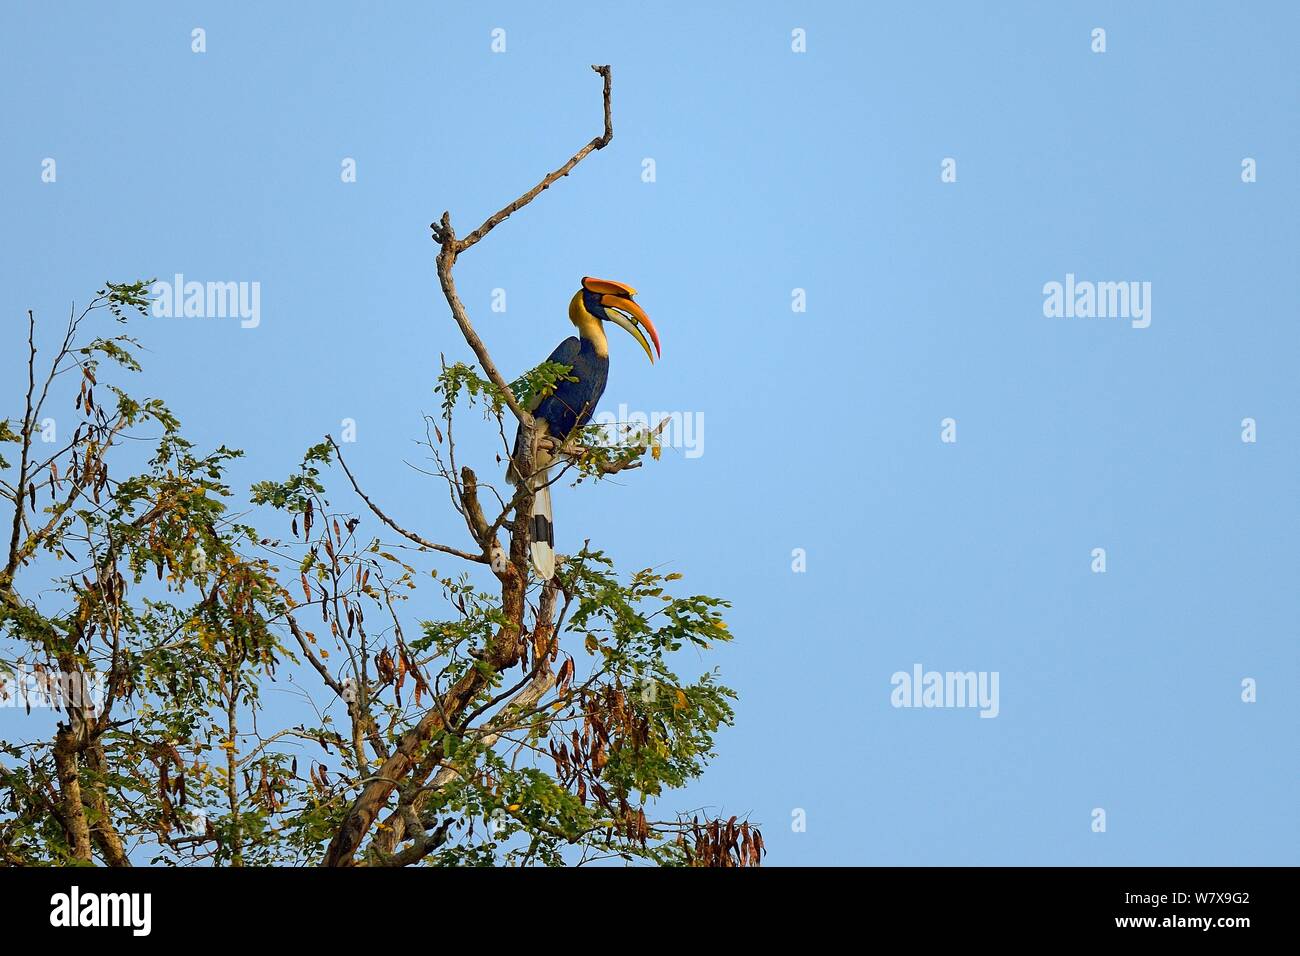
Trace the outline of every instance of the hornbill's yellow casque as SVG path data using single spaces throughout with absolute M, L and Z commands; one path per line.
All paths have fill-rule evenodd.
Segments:
M 608 344 L 602 323 L 611 321 L 628 331 L 639 343 L 653 364 L 660 347 L 657 331 L 649 318 L 633 298 L 637 290 L 619 282 L 583 277 L 581 288 L 569 303 L 569 318 L 578 329 L 578 336 L 565 339 L 550 355 L 548 361 L 572 367 L 569 376 L 577 381 L 559 381 L 552 393 L 535 401 L 529 409 L 545 432 L 558 443 L 570 440 L 589 421 L 606 386 L 609 366 Z M 553 576 L 555 563 L 553 525 L 548 472 L 556 457 L 544 448 L 537 448 L 534 455 L 532 481 L 535 491 L 532 513 L 532 558 L 541 576 L 548 580 Z M 507 475 L 511 484 L 519 479 L 513 461 Z M 513 457 L 519 455 L 522 427 L 516 437 Z M 645 328 L 654 344 L 654 351 L 640 328 Z M 540 426 L 537 437 L 544 437 Z

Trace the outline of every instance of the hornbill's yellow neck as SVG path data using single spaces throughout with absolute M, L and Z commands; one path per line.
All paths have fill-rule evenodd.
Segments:
M 601 321 L 594 316 L 585 308 L 583 300 L 583 293 L 580 289 L 571 300 L 569 308 L 569 317 L 578 330 L 579 337 L 590 342 L 597 356 L 608 357 L 608 341 Z

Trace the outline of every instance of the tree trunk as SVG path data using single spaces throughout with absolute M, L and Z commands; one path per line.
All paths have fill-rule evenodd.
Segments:
M 56 736 L 54 755 L 59 783 L 61 802 L 61 816 L 69 848 L 74 859 L 88 862 L 92 861 L 90 832 L 80 784 L 78 762 L 78 746 L 75 732 L 70 728 L 61 726 Z

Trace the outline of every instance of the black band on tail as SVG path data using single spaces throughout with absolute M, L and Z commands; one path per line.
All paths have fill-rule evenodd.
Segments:
M 554 548 L 553 525 L 545 514 L 534 514 L 531 519 L 531 537 L 534 542 L 544 543 Z

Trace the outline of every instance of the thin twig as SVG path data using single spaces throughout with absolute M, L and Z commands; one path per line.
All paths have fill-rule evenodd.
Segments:
M 445 545 L 430 541 L 411 531 L 404 529 L 382 511 L 362 490 L 343 458 L 341 451 L 332 436 L 326 436 L 330 444 L 336 451 L 340 465 L 358 495 L 378 518 L 395 531 L 420 546 L 478 563 L 489 563 L 489 559 L 482 554 L 476 555 Z

